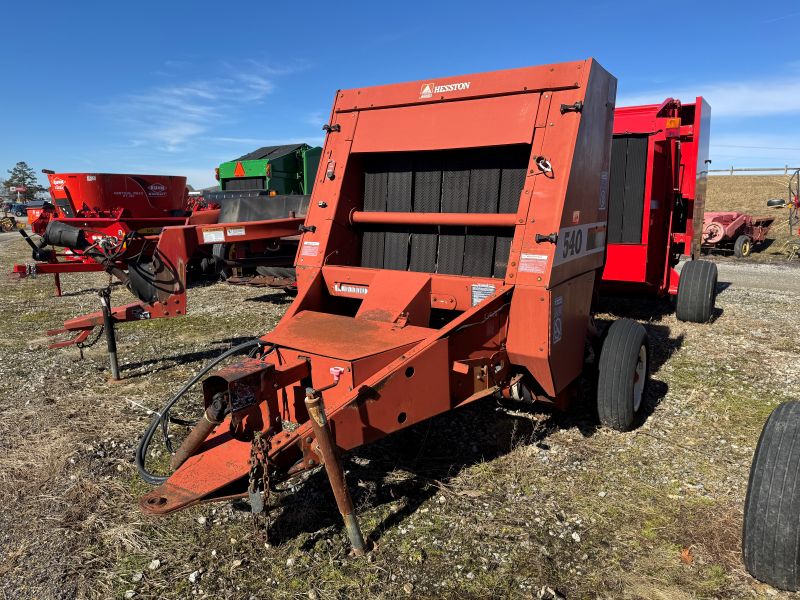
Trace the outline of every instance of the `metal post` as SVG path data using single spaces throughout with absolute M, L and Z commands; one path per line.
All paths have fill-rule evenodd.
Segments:
M 119 369 L 117 357 L 117 352 L 114 323 L 111 313 L 110 295 L 111 291 L 109 287 L 99 292 L 102 308 L 103 320 L 112 379 L 116 381 L 120 379 Z
M 355 514 L 351 496 L 347 487 L 342 466 L 335 449 L 320 392 L 311 388 L 307 388 L 305 401 L 313 429 L 330 483 L 336 500 L 337 506 L 343 518 L 348 537 L 356 555 L 363 555 L 366 549 L 364 539 Z
M 60 274 L 56 272 L 55 274 L 54 272 L 54 280 L 57 298 L 62 296 L 62 291 L 60 278 Z

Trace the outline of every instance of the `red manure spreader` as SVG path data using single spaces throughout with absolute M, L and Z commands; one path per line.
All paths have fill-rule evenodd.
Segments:
M 87 241 L 98 246 L 116 245 L 131 234 L 146 235 L 158 234 L 164 226 L 185 224 L 188 214 L 187 205 L 186 178 L 174 176 L 86 173 L 57 173 L 45 170 L 49 180 L 53 208 L 44 210 L 29 224 L 35 234 L 44 235 L 50 222 L 54 222 L 83 230 Z M 43 274 L 54 274 L 57 295 L 61 295 L 60 275 L 66 273 L 104 271 L 104 266 L 80 250 L 47 248 L 49 242 L 43 238 L 37 245 L 22 229 L 21 232 L 32 248 L 34 263 L 14 266 L 13 272 L 22 277 Z
M 645 327 L 624 318 L 610 325 L 601 344 L 591 318 L 592 297 L 604 265 L 608 225 L 608 193 L 616 80 L 591 60 L 338 91 L 296 258 L 298 296 L 277 326 L 263 337 L 230 349 L 186 384 L 154 418 L 137 448 L 137 464 L 144 479 L 159 486 L 141 499 L 142 510 L 162 515 L 202 502 L 249 496 L 253 512 L 262 512 L 271 486 L 324 465 L 355 552 L 365 548 L 338 454 L 493 394 L 567 406 L 584 367 L 588 340 L 597 345 L 597 410 L 602 423 L 619 431 L 633 428 L 642 409 L 650 358 Z M 155 432 L 168 423 L 170 409 L 186 391 L 203 377 L 204 414 L 172 457 L 170 477 L 152 474 L 144 464 Z M 244 350 L 249 357 L 210 373 L 221 360 Z
M 61 220 L 50 221 L 42 236 L 42 243 L 68 249 L 95 263 L 125 285 L 138 301 L 119 306 L 110 306 L 110 286 L 101 291 L 101 311 L 73 318 L 65 322 L 63 328 L 48 331 L 48 335 L 75 334 L 72 338 L 50 344 L 55 348 L 84 344 L 95 327 L 104 327 L 113 379 L 120 379 L 116 350 L 115 325 L 122 322 L 181 316 L 186 313 L 187 268 L 192 261 L 214 260 L 212 247 L 225 244 L 250 245 L 254 248 L 266 247 L 260 257 L 220 260 L 224 264 L 256 264 L 270 267 L 291 265 L 297 246 L 296 238 L 302 227 L 309 197 L 300 195 L 243 198 L 226 204 L 220 209 L 203 210 L 183 219 L 180 225 L 166 226 L 150 236 L 132 232 L 120 236 L 102 236 L 99 243 L 91 240 L 86 229 Z M 267 219 L 243 220 L 256 213 Z M 294 282 L 277 282 L 278 286 L 289 286 Z M 254 205 L 248 214 L 248 202 Z

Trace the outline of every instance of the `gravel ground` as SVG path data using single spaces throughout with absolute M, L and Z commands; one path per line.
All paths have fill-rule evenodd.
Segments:
M 216 284 L 190 289 L 188 317 L 130 324 L 118 328 L 123 382 L 109 384 L 102 343 L 86 350 L 81 361 L 77 349 L 47 350 L 43 330 L 56 327 L 66 318 L 97 309 L 95 289 L 105 283 L 104 275 L 64 276 L 65 297 L 53 298 L 51 278 L 20 281 L 0 278 L 1 315 L 6 334 L 0 337 L 0 413 L 6 426 L 0 442 L 0 598 L 345 598 L 349 597 L 526 598 L 724 598 L 789 597 L 747 577 L 739 558 L 742 507 L 749 464 L 762 424 L 776 404 L 795 397 L 800 378 L 796 367 L 800 321 L 796 318 L 800 269 L 783 265 L 760 265 L 722 260 L 717 318 L 710 326 L 679 323 L 664 302 L 607 301 L 601 319 L 631 314 L 647 325 L 654 351 L 654 372 L 648 394 L 648 418 L 637 431 L 621 434 L 597 428 L 587 403 L 562 414 L 488 400 L 412 428 L 350 455 L 345 465 L 363 528 L 378 549 L 363 559 L 347 558 L 347 544 L 326 480 L 318 473 L 285 494 L 273 516 L 267 542 L 246 513 L 231 504 L 204 505 L 161 519 L 140 514 L 136 500 L 149 488 L 136 477 L 132 451 L 153 410 L 209 359 L 240 340 L 265 332 L 277 322 L 290 300 L 280 293 Z M 0 272 L 29 254 L 16 235 L 0 237 Z M 187 399 L 182 413 L 196 414 L 198 399 Z M 124 289 L 114 288 L 116 302 L 130 301 Z

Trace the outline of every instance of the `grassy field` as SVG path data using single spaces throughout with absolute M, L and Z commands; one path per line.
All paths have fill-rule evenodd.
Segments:
M 655 357 L 646 421 L 635 432 L 620 434 L 596 427 L 589 398 L 565 415 L 490 399 L 419 425 L 347 456 L 346 469 L 364 531 L 378 548 L 367 557 L 351 559 L 328 483 L 320 472 L 280 496 L 267 536 L 240 507 L 230 503 L 203 505 L 161 519 L 141 515 L 136 502 L 149 488 L 137 478 L 132 452 L 154 409 L 209 359 L 239 340 L 263 333 L 275 324 L 289 302 L 281 293 L 217 284 L 190 289 L 188 317 L 127 324 L 118 329 L 123 382 L 110 385 L 102 342 L 86 350 L 82 361 L 76 349 L 48 350 L 43 330 L 58 326 L 65 318 L 98 309 L 94 289 L 106 283 L 101 274 L 64 277 L 65 298 L 53 298 L 50 278 L 15 281 L 0 277 L 0 315 L 5 329 L 0 341 L 0 411 L 5 427 L 0 442 L 0 598 L 543 598 L 587 598 L 660 599 L 784 597 L 747 576 L 739 557 L 742 505 L 750 459 L 764 419 L 779 402 L 793 398 L 800 382 L 796 365 L 800 320 L 785 318 L 797 305 L 797 293 L 769 289 L 770 280 L 800 276 L 800 272 L 763 264 L 763 286 L 721 286 L 716 321 L 708 326 L 679 323 L 664 304 L 610 303 L 601 318 L 634 313 L 647 325 Z M 0 272 L 29 254 L 20 239 L 0 239 Z M 197 415 L 200 401 L 195 394 L 179 407 L 178 414 Z M 114 301 L 128 302 L 126 291 L 115 287 Z M 708 204 L 719 201 L 713 184 Z
M 755 216 L 767 216 L 774 217 L 775 221 L 768 235 L 766 244 L 761 248 L 756 248 L 751 258 L 757 260 L 782 260 L 785 243 L 790 239 L 788 224 L 788 208 L 768 208 L 766 204 L 768 199 L 775 198 L 787 199 L 789 176 L 782 175 L 716 175 L 708 178 L 706 211 L 739 211 Z M 795 226 L 793 236 L 797 240 L 797 226 Z

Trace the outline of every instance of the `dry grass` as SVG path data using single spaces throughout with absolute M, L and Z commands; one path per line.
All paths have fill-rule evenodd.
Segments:
M 709 326 L 687 325 L 648 306 L 615 304 L 608 310 L 619 315 L 637 308 L 650 332 L 656 362 L 648 398 L 651 414 L 639 430 L 624 435 L 596 428 L 588 402 L 565 415 L 487 400 L 417 426 L 355 452 L 346 464 L 363 529 L 378 545 L 378 551 L 363 559 L 348 558 L 346 542 L 327 482 L 319 472 L 284 497 L 274 516 L 267 547 L 247 515 L 226 504 L 200 506 L 159 520 L 140 514 L 136 499 L 149 488 L 136 478 L 132 449 L 148 418 L 143 407 L 155 407 L 209 358 L 234 340 L 269 330 L 286 307 L 283 297 L 254 289 L 213 285 L 190 290 L 190 317 L 121 326 L 119 345 L 125 382 L 108 385 L 103 349 L 96 345 L 80 363 L 74 350 L 48 351 L 39 332 L 74 314 L 95 309 L 96 296 L 78 291 L 101 282 L 95 275 L 64 278 L 69 297 L 52 298 L 49 278 L 18 283 L 0 279 L 3 360 L 0 364 L 0 415 L 6 425 L 0 447 L 0 598 L 112 598 L 133 591 L 136 598 L 506 598 L 532 598 L 546 585 L 571 598 L 667 599 L 763 597 L 770 591 L 744 574 L 738 554 L 742 505 L 749 461 L 766 414 L 800 385 L 795 369 L 797 348 L 785 344 L 800 337 L 800 323 L 783 318 L 797 303 L 796 295 L 731 286 L 720 295 L 721 317 Z M 27 255 L 24 245 L 0 240 L 0 271 Z M 180 409 L 186 414 L 197 412 L 196 398 Z M 127 300 L 123 290 L 114 291 L 117 301 Z M 773 335 L 778 322 L 784 334 Z

